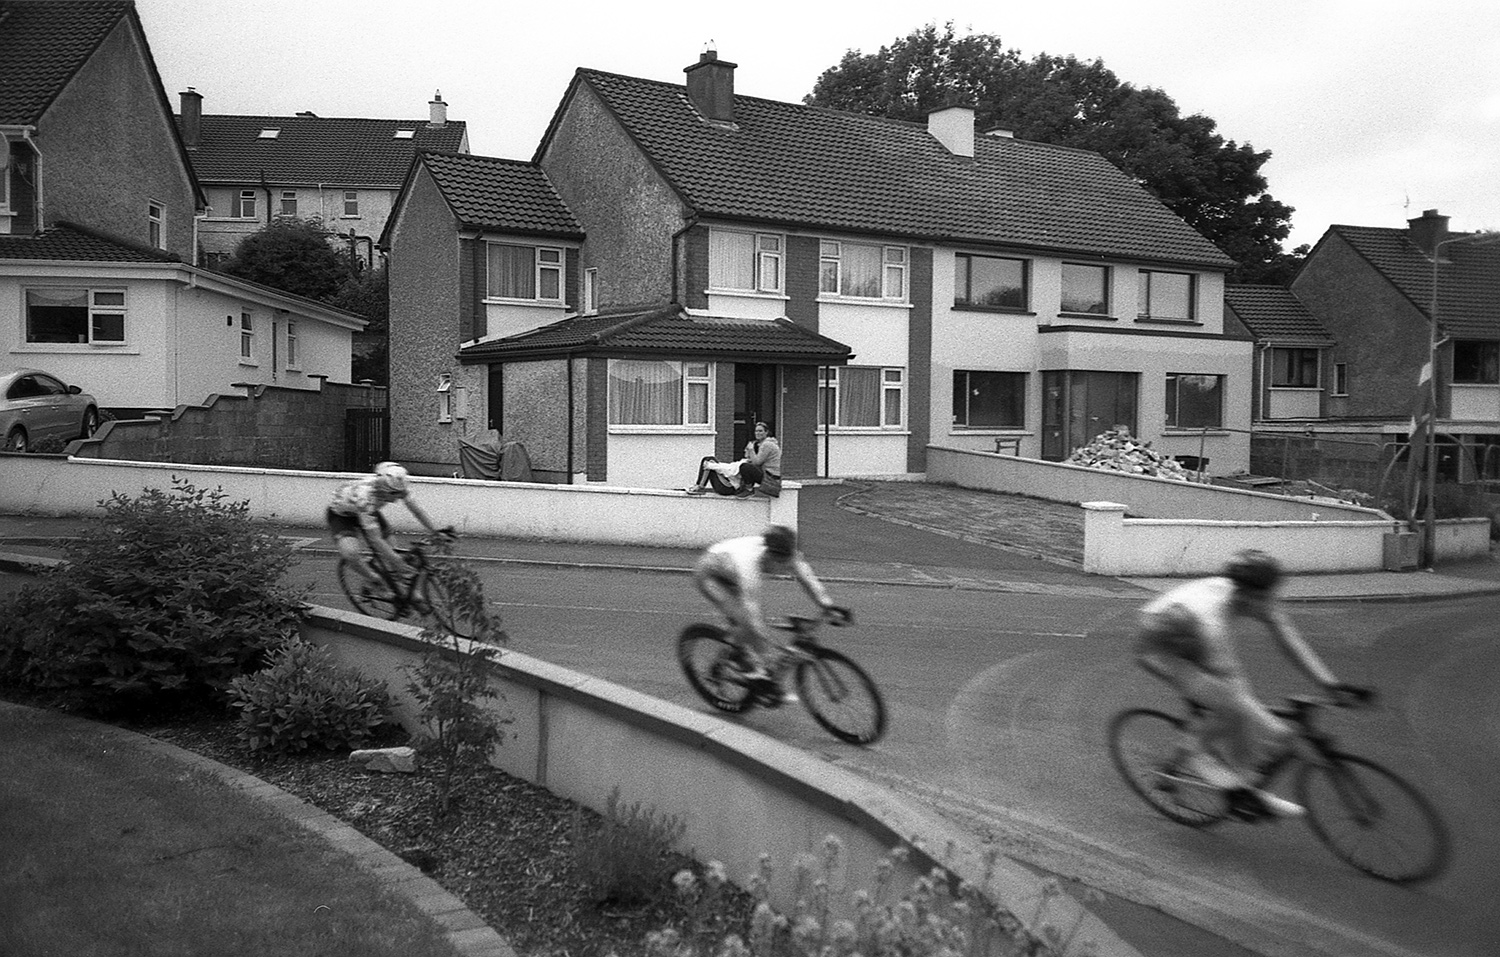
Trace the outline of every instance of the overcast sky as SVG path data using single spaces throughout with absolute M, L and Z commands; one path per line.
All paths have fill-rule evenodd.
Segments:
M 1287 248 L 1316 241 L 1331 223 L 1394 227 L 1432 207 L 1450 216 L 1454 230 L 1500 229 L 1500 5 L 1490 0 L 1455 0 L 1440 4 L 1383 0 L 1152 0 L 1055 3 L 937 0 L 919 4 L 872 2 L 594 2 L 554 3 L 472 0 L 136 0 L 149 42 L 174 110 L 179 92 L 191 86 L 204 96 L 204 113 L 289 115 L 305 109 L 323 116 L 422 119 L 439 89 L 453 119 L 467 121 L 472 153 L 528 160 L 577 66 L 678 83 L 710 38 L 722 59 L 737 63 L 736 92 L 797 103 L 848 49 L 871 53 L 928 22 L 953 21 L 960 32 L 991 33 L 1028 59 L 1040 52 L 1102 60 L 1122 81 L 1166 91 L 1184 112 L 1213 117 L 1222 137 L 1274 153 L 1264 169 L 1272 196 L 1296 209 Z

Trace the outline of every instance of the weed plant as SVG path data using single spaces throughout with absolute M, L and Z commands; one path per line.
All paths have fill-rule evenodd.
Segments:
M 392 721 L 391 701 L 384 684 L 337 664 L 329 651 L 292 636 L 271 652 L 265 669 L 234 679 L 229 689 L 230 705 L 238 714 L 240 739 L 250 750 L 286 754 L 312 749 L 331 750 L 360 748 L 378 736 Z
M 666 892 L 669 854 L 684 832 L 686 825 L 680 818 L 637 803 L 622 804 L 618 786 L 608 796 L 605 813 L 595 829 L 589 830 L 580 811 L 575 809 L 571 828 L 577 877 L 588 898 L 598 907 L 631 907 L 652 903 L 658 895 Z

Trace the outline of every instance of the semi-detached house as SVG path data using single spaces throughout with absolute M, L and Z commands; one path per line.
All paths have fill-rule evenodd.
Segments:
M 383 239 L 392 261 L 393 455 L 434 471 L 451 470 L 459 438 L 485 438 L 497 431 L 528 444 L 533 466 L 561 477 L 647 487 L 680 487 L 692 480 L 701 455 L 736 458 L 756 420 L 768 421 L 782 442 L 787 477 L 921 473 L 929 444 L 995 450 L 1059 460 L 1103 430 L 1123 424 L 1167 454 L 1207 455 L 1218 473 L 1246 466 L 1251 341 L 1223 330 L 1225 255 L 1100 155 L 975 130 L 972 110 L 954 106 L 913 124 L 735 94 L 735 66 L 709 51 L 676 84 L 578 69 L 530 163 L 423 155 L 414 166 Z M 421 352 L 399 370 L 394 356 Z M 496 214 L 487 223 L 464 204 Z

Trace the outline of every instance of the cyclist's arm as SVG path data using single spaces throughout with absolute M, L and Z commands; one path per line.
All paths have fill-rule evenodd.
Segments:
M 1266 610 L 1263 619 L 1283 651 L 1309 679 L 1320 685 L 1327 687 L 1337 684 L 1337 679 L 1305 640 L 1287 614 L 1280 607 L 1274 606 Z
M 358 520 L 365 539 L 384 567 L 389 571 L 396 572 L 402 568 L 404 563 L 389 540 L 384 534 L 373 510 L 362 510 L 359 514 Z
M 831 597 L 825 587 L 816 576 L 811 567 L 799 552 L 792 558 L 791 567 L 793 575 L 810 598 L 823 610 L 829 609 L 833 604 Z
M 431 533 L 437 534 L 438 530 L 435 524 L 427 514 L 416 502 L 409 493 L 403 499 L 406 506 L 413 516 Z
M 763 652 L 776 646 L 775 638 L 766 622 L 760 600 L 762 578 L 758 560 L 744 561 L 736 561 L 739 585 L 739 596 L 746 619 L 747 626 L 751 628 L 761 643 Z

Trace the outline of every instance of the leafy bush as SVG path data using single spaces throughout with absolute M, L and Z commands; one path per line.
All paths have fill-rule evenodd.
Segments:
M 267 750 L 279 753 L 298 752 L 313 748 L 329 750 L 359 748 L 375 737 L 391 721 L 391 703 L 385 685 L 337 664 L 329 652 L 294 636 L 270 653 L 268 667 L 252 674 L 239 676 L 230 683 L 230 705 L 239 712 L 240 738 L 252 751 Z
M 171 490 L 147 489 L 135 499 L 113 492 L 98 515 L 66 549 L 64 562 L 43 574 L 0 611 L 0 677 L 33 689 L 56 691 L 86 709 L 118 714 L 207 702 L 222 703 L 231 681 L 263 660 L 264 653 L 295 627 L 303 598 L 280 582 L 294 559 L 290 545 L 253 525 L 246 502 L 228 502 L 222 490 L 206 491 L 174 476 Z
M 603 819 L 591 831 L 585 824 L 581 811 L 575 810 L 572 826 L 572 843 L 580 886 L 596 905 L 634 906 L 651 902 L 656 896 L 665 892 L 670 850 L 683 835 L 686 825 L 678 818 L 635 803 L 623 806 L 617 786 L 610 794 Z

